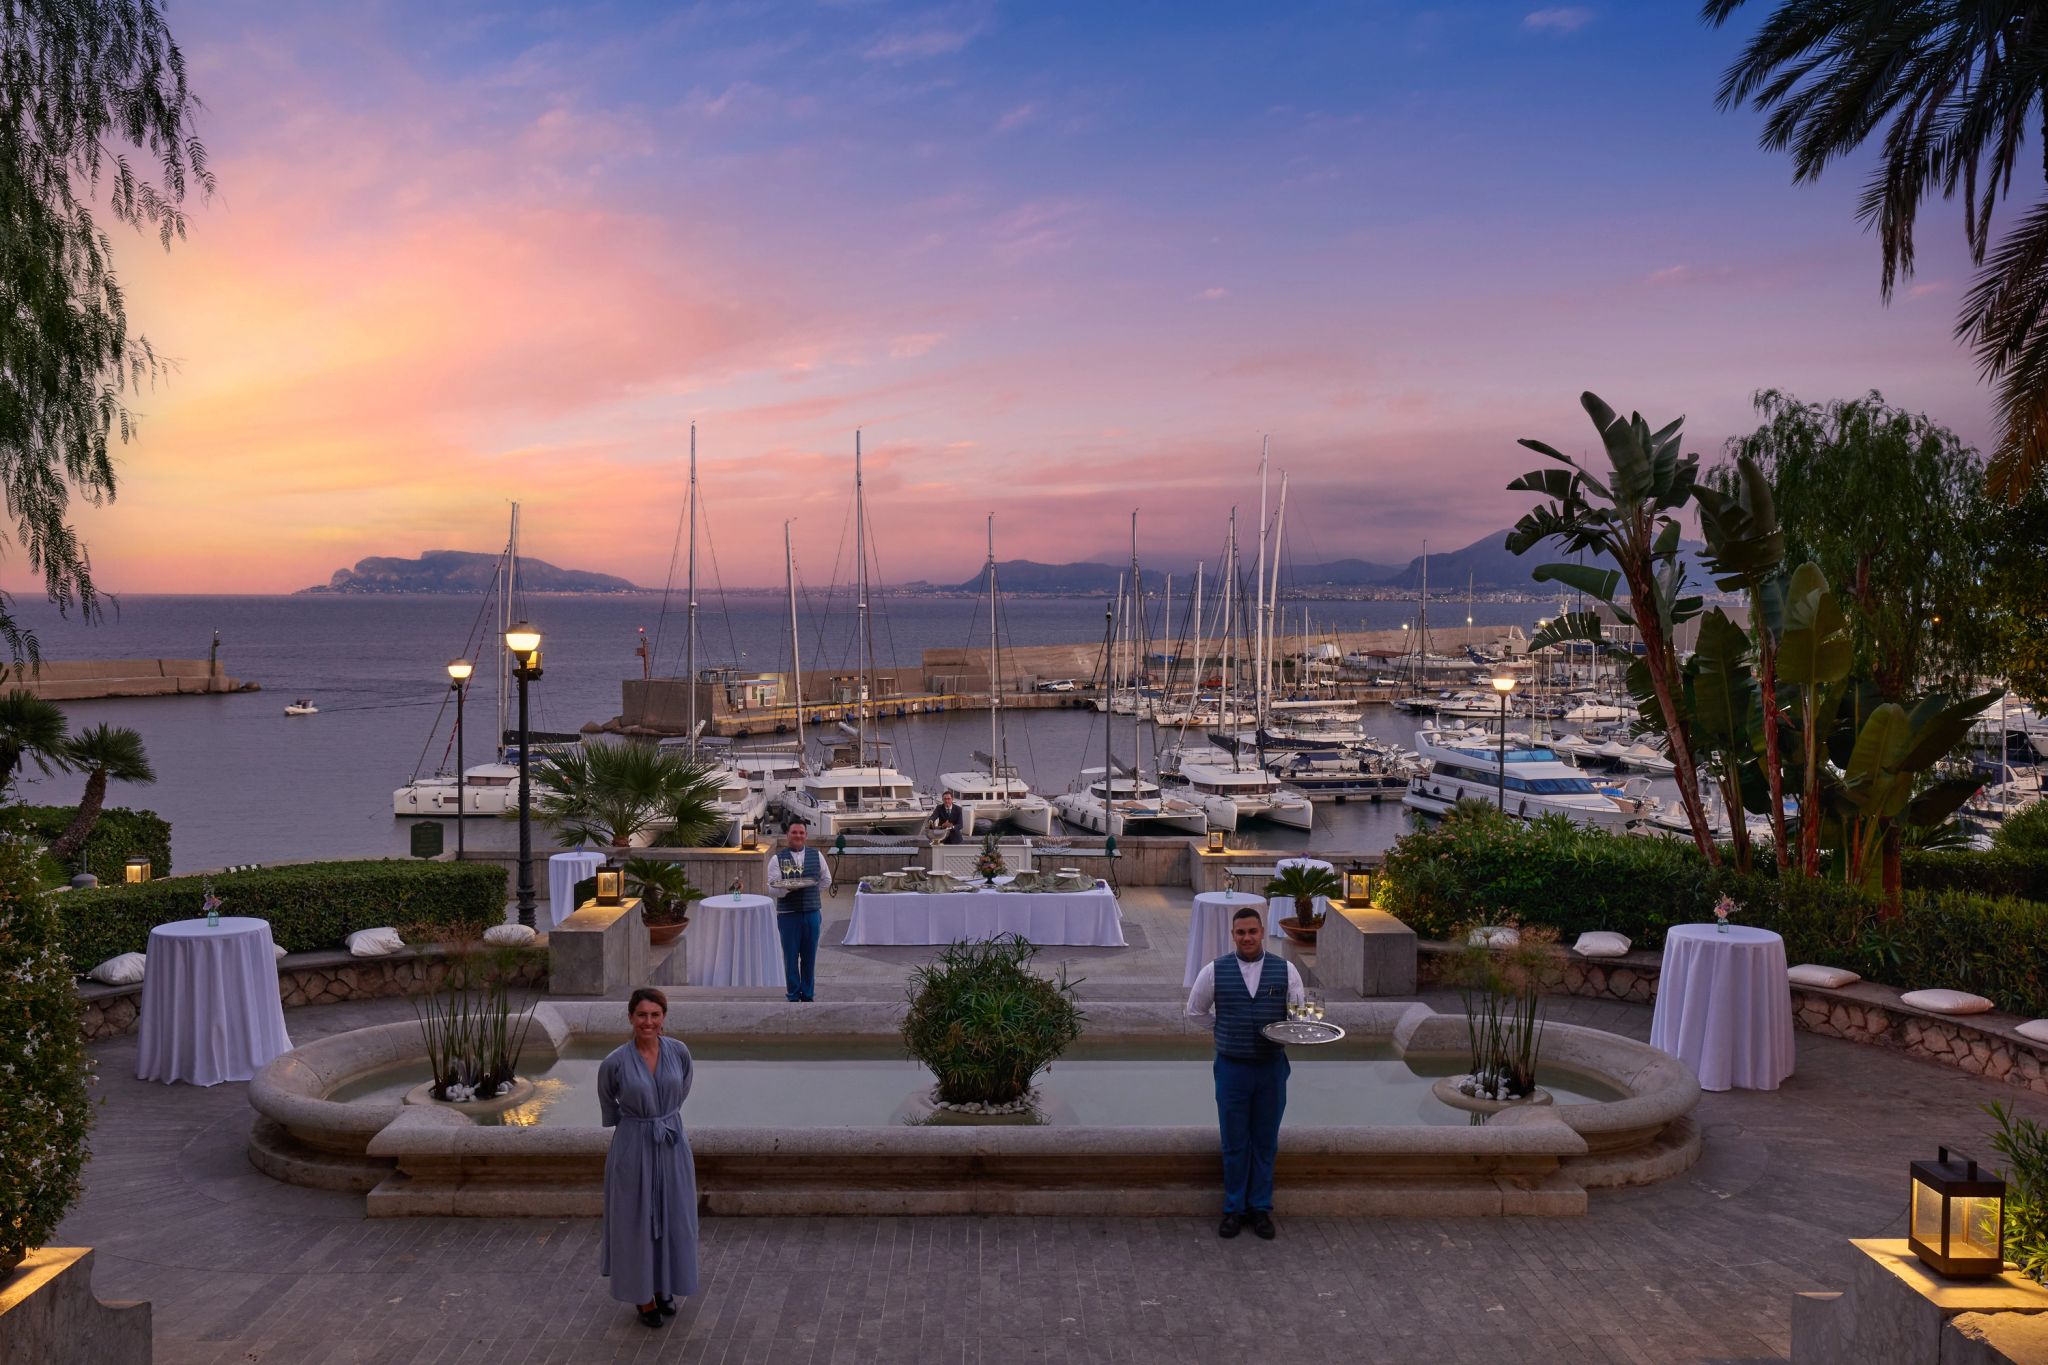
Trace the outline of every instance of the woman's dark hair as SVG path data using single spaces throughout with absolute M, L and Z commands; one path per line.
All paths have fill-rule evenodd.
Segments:
M 628 1008 L 629 1019 L 642 1002 L 651 1002 L 657 1005 L 665 1017 L 669 1007 L 665 993 L 654 987 L 643 987 L 633 991 L 629 997 Z
M 1265 915 L 1259 907 L 1247 905 L 1239 907 L 1232 917 L 1231 923 L 1234 928 L 1235 923 L 1248 917 L 1263 919 Z

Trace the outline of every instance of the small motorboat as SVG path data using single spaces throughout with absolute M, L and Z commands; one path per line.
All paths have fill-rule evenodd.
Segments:
M 288 716 L 304 716 L 318 714 L 318 709 L 313 703 L 311 699 L 301 698 L 295 700 L 284 708 L 284 713 Z

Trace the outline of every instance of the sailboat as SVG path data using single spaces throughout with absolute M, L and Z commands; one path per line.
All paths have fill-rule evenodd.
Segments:
M 1052 825 L 1052 805 L 1032 791 L 1007 759 L 1006 737 L 1002 720 L 1003 683 L 998 646 L 997 570 L 993 542 L 993 514 L 988 517 L 988 550 L 986 574 L 989 609 L 989 751 L 974 753 L 977 769 L 942 773 L 939 778 L 943 787 L 954 792 L 964 811 L 964 833 L 969 835 L 1005 822 L 1033 835 L 1050 836 Z
M 887 744 L 869 734 L 875 689 L 860 433 L 856 431 L 855 468 L 856 589 L 858 674 L 856 707 L 857 727 L 852 730 L 853 745 L 836 745 L 823 765 L 807 771 L 783 791 L 779 802 L 787 817 L 807 821 L 813 837 L 831 840 L 841 834 L 909 834 L 921 829 L 935 800 L 919 792 L 912 780 L 887 762 Z

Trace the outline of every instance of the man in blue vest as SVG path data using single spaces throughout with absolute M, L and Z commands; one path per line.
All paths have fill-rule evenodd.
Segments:
M 831 870 L 819 850 L 807 848 L 807 825 L 801 820 L 791 823 L 785 832 L 786 847 L 778 852 L 770 869 L 769 885 L 778 897 L 776 923 L 782 947 L 787 1001 L 814 1001 L 816 953 L 820 935 L 822 894 L 831 884 Z
M 1258 1237 L 1269 1240 L 1277 1234 L 1271 1215 L 1278 1132 L 1285 1105 L 1289 1063 L 1283 1047 L 1263 1037 L 1262 1028 L 1285 1019 L 1289 1001 L 1302 999 L 1303 985 L 1295 965 L 1265 951 L 1265 912 L 1261 907 L 1245 906 L 1236 911 L 1230 927 L 1234 951 L 1201 968 L 1185 1008 L 1189 1016 L 1206 1017 L 1213 1011 L 1216 1054 L 1214 1074 L 1222 1146 L 1224 1210 L 1217 1235 L 1233 1239 L 1247 1222 Z

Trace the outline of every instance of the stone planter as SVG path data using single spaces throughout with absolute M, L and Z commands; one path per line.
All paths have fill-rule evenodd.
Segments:
M 408 1091 L 403 1098 L 404 1104 L 431 1106 L 471 1116 L 489 1115 L 514 1108 L 530 1100 L 536 1092 L 535 1082 L 527 1079 L 515 1077 L 510 1090 L 493 1098 L 462 1102 L 452 1102 L 435 1099 L 431 1093 L 433 1082 L 425 1082 Z
M 689 922 L 686 918 L 674 924 L 647 924 L 650 946 L 661 946 L 672 942 L 683 933 Z
M 1539 1087 L 1530 1096 L 1508 1100 L 1496 1100 L 1466 1093 L 1459 1084 L 1470 1076 L 1441 1077 L 1432 1084 L 1432 1092 L 1437 1099 L 1449 1106 L 1468 1112 L 1489 1116 L 1513 1108 L 1553 1105 L 1554 1099 L 1551 1094 Z
M 1304 925 L 1297 915 L 1280 919 L 1279 926 L 1292 942 L 1313 947 L 1317 942 L 1320 923 Z

